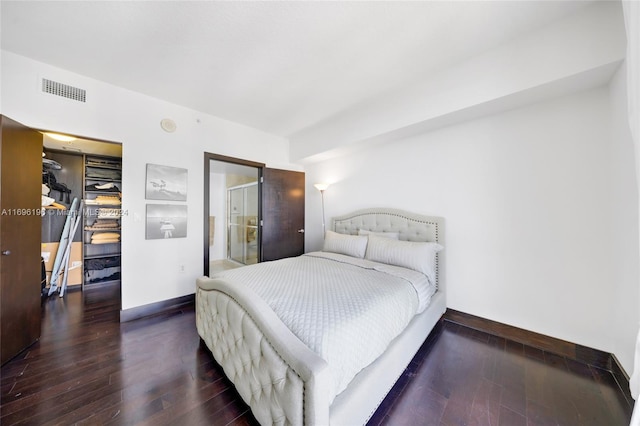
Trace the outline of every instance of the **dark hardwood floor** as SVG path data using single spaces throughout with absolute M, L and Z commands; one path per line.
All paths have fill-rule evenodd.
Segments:
M 634 402 L 625 396 L 611 372 L 496 336 L 447 321 L 442 321 L 429 337 L 405 372 L 370 421 L 370 425 L 498 425 L 512 426 L 527 425 L 587 425 L 600 426 L 629 425 Z
M 69 292 L 64 299 L 50 297 L 43 305 L 43 332 L 40 341 L 1 368 L 0 424 L 53 425 L 256 425 L 256 421 L 199 339 L 195 327 L 195 316 L 192 308 L 182 308 L 155 317 L 119 324 L 119 288 L 103 287 L 84 292 Z M 632 407 L 609 372 L 447 321 L 442 320 L 370 421 L 370 425 L 628 425 Z

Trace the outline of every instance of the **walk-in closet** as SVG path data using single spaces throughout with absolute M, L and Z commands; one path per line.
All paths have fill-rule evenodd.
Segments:
M 121 224 L 122 182 L 122 148 L 120 144 L 45 134 L 43 142 L 42 175 L 42 235 L 43 297 L 56 295 L 63 296 L 64 292 L 80 289 L 85 290 L 95 286 L 120 284 L 120 260 L 122 232 Z

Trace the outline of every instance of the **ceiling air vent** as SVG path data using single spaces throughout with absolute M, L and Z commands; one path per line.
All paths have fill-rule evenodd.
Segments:
M 82 89 L 43 78 L 42 81 L 42 92 L 50 94 L 63 97 L 81 102 L 86 102 L 86 91 Z

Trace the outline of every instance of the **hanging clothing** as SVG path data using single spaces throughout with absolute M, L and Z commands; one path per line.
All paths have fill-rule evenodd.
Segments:
M 60 192 L 60 201 L 64 201 L 68 205 L 70 202 L 70 195 L 72 191 L 68 188 L 66 184 L 58 182 L 55 176 L 52 172 L 48 171 L 42 171 L 42 183 L 46 185 L 51 190 Z

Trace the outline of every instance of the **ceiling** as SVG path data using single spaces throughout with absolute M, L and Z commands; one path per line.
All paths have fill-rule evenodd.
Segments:
M 2 49 L 112 84 L 288 138 L 353 108 L 428 79 L 432 74 L 575 12 L 589 3 L 580 1 L 504 1 L 320 2 L 106 1 L 1 1 L 1 45 Z
M 71 140 L 60 140 L 56 138 L 55 139 L 56 133 L 43 132 L 43 147 L 54 150 L 65 151 L 72 153 L 79 153 L 117 157 L 122 157 L 122 145 L 119 143 L 99 141 L 75 137 Z

